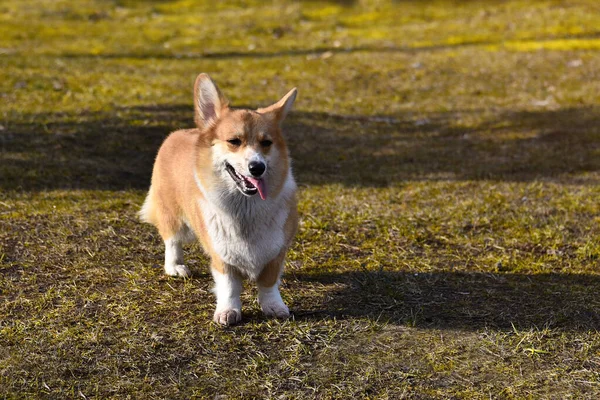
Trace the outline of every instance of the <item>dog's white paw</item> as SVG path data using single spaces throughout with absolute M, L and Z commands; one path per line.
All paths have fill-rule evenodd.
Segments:
M 266 302 L 268 303 L 261 304 L 261 308 L 266 317 L 272 317 L 281 319 L 285 319 L 289 318 L 290 314 L 289 309 L 283 302 Z
M 169 266 L 165 266 L 165 273 L 170 276 L 187 278 L 191 277 L 191 273 L 189 269 L 184 265 L 171 265 Z
M 214 312 L 213 320 L 214 322 L 225 326 L 229 326 L 240 322 L 242 318 L 241 310 L 230 308 L 228 309 L 218 310 Z

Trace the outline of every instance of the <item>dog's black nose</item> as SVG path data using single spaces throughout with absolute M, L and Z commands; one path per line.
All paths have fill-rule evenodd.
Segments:
M 266 166 L 263 162 L 259 161 L 251 161 L 248 166 L 250 173 L 255 177 L 259 177 L 265 172 Z

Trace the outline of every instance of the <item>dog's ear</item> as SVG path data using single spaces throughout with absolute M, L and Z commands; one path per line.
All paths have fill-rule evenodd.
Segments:
M 194 86 L 194 97 L 195 119 L 196 125 L 201 129 L 207 128 L 216 122 L 221 116 L 223 112 L 228 106 L 227 100 L 215 84 L 207 74 L 201 73 L 196 79 Z
M 263 113 L 273 113 L 280 124 L 283 121 L 291 109 L 296 98 L 297 93 L 297 89 L 294 88 L 291 90 L 276 103 L 268 107 L 257 110 L 258 112 Z

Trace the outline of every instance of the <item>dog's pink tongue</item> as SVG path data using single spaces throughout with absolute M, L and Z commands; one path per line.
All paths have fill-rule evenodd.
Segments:
M 267 191 L 266 186 L 263 180 L 261 179 L 256 179 L 251 177 L 247 177 L 248 180 L 258 189 L 259 193 L 260 196 L 262 200 L 265 200 L 267 196 Z

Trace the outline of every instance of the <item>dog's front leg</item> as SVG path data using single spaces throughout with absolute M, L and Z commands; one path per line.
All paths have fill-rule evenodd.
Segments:
M 212 264 L 211 271 L 215 282 L 215 286 L 213 290 L 217 298 L 217 304 L 213 319 L 217 323 L 228 326 L 240 322 L 242 317 L 241 310 L 241 303 L 240 296 L 242 289 L 242 277 L 233 268 L 226 266 L 220 268 Z
M 284 250 L 280 255 L 266 265 L 257 280 L 258 292 L 258 300 L 263 312 L 267 317 L 288 318 L 290 314 L 288 308 L 282 299 L 279 290 L 279 279 L 283 271 L 285 254 Z

